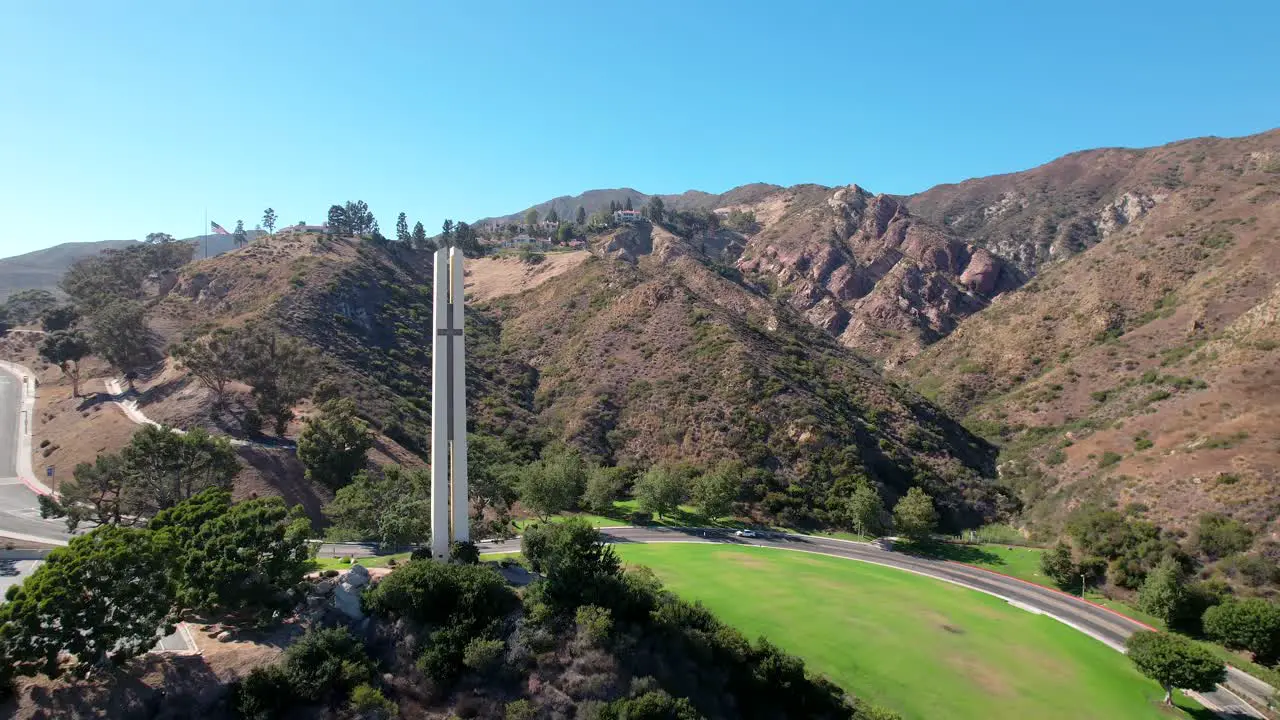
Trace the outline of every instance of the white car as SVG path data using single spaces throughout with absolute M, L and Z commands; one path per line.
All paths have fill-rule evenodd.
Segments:
M 759 533 L 753 530 L 749 529 L 742 529 L 735 532 L 735 535 L 739 537 L 750 538 L 756 538 L 761 537 Z

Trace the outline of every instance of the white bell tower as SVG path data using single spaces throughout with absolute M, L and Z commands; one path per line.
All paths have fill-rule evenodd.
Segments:
M 463 254 L 458 248 L 439 248 L 434 254 L 434 280 L 432 376 L 431 500 L 432 556 L 436 559 L 447 559 L 451 541 L 469 541 L 469 516 L 467 466 L 465 358 L 464 349 L 464 281 Z

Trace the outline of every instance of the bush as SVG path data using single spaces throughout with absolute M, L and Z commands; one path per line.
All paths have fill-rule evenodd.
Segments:
M 398 709 L 395 703 L 385 697 L 381 690 L 368 684 L 361 684 L 354 688 L 351 694 L 350 709 L 359 715 L 362 720 L 387 720 L 394 717 L 398 714 Z
M 1242 600 L 1233 600 L 1209 609 L 1203 614 L 1203 627 L 1206 634 L 1230 648 L 1252 652 L 1257 663 L 1274 664 L 1280 657 L 1280 605 L 1260 598 L 1249 598 Z
M 684 698 L 674 698 L 666 692 L 659 690 L 646 693 L 637 697 L 617 700 L 602 707 L 598 715 L 598 720 L 702 720 L 689 701 Z
M 483 673 L 488 671 L 500 664 L 505 647 L 504 641 L 496 639 L 488 640 L 481 638 L 472 638 L 465 647 L 463 654 L 463 664 L 472 670 Z
M 511 702 L 506 705 L 505 712 L 505 720 L 533 720 L 536 716 L 536 711 L 531 702 L 525 699 L 520 699 Z
M 522 540 L 522 551 L 533 570 L 547 576 L 547 598 L 556 608 L 569 609 L 600 598 L 612 588 L 621 571 L 621 563 L 612 547 L 604 543 L 599 532 L 584 519 L 573 518 L 560 523 L 535 525 L 527 529 Z
M 613 626 L 612 616 L 609 609 L 593 605 L 584 605 L 577 609 L 575 617 L 578 635 L 594 645 L 600 645 L 608 638 Z
M 1188 595 L 1182 567 L 1172 558 L 1166 558 L 1154 570 L 1149 573 L 1139 592 L 1138 599 L 1139 608 L 1163 621 L 1168 625 L 1172 625 L 1185 616 L 1188 600 Z
M 1212 561 L 1246 550 L 1253 543 L 1253 532 L 1241 522 L 1219 513 L 1207 513 L 1200 517 L 1195 539 L 1195 545 L 1199 551 Z
M 479 565 L 456 565 L 423 560 L 413 560 L 385 578 L 364 595 L 365 606 L 374 614 L 405 617 L 425 626 L 461 626 L 473 635 L 510 612 L 518 601 L 498 572 L 490 567 Z
M 455 563 L 467 565 L 475 565 L 479 563 L 480 557 L 479 549 L 473 542 L 467 541 L 454 541 L 450 547 L 450 561 Z
M 367 656 L 361 643 L 343 627 L 309 631 L 285 652 L 282 665 L 292 693 L 303 702 L 321 702 L 334 692 L 346 692 L 371 678 L 374 667 L 373 662 Z
M 233 686 L 231 694 L 231 704 L 241 717 L 251 720 L 272 720 L 282 715 L 287 708 L 291 706 L 293 694 L 289 682 L 282 667 L 274 664 L 255 668 L 243 679 Z
M 1078 577 L 1070 546 L 1065 543 L 1059 542 L 1055 547 L 1043 553 L 1040 559 L 1041 571 L 1063 589 L 1071 587 Z

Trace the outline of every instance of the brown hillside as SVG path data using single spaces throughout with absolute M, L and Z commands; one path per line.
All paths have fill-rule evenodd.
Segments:
M 1020 248 L 1014 255 L 1030 266 L 1074 248 L 1035 230 L 1048 205 L 1006 199 L 1066 195 L 1057 207 L 1098 231 L 1072 258 L 1045 266 L 1033 283 L 1001 297 L 906 366 L 917 388 L 1004 445 L 1005 474 L 1035 507 L 1034 517 L 1062 520 L 1062 508 L 1092 500 L 1143 503 L 1159 519 L 1181 524 L 1205 510 L 1225 511 L 1258 524 L 1273 524 L 1280 511 L 1280 434 L 1280 326 L 1276 325 L 1280 296 L 1280 131 L 1236 140 L 1201 139 L 1143 151 L 1099 151 L 1077 154 L 1025 173 L 940 188 L 910 200 L 914 210 L 947 214 L 971 205 L 988 221 L 971 226 L 976 241 L 996 250 Z M 1127 208 L 1127 222 L 1110 224 L 1097 208 Z M 975 221 L 957 216 L 949 224 L 960 229 Z M 1003 217 L 997 207 L 1014 207 Z

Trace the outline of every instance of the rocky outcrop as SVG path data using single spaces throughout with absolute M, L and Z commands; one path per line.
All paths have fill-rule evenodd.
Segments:
M 1163 195 L 1156 196 L 1131 191 L 1124 193 L 1113 202 L 1102 209 L 1095 221 L 1100 236 L 1104 238 L 1143 216 L 1162 199 Z
M 1017 277 L 997 255 L 963 241 L 938 228 L 915 219 L 899 199 L 885 195 L 873 195 L 855 184 L 833 190 L 823 201 L 798 210 L 750 239 L 737 268 L 768 283 L 811 323 L 839 337 L 844 344 L 883 357 L 894 364 L 912 356 L 925 345 L 950 331 L 959 320 L 985 306 L 992 296 L 1017 286 Z

